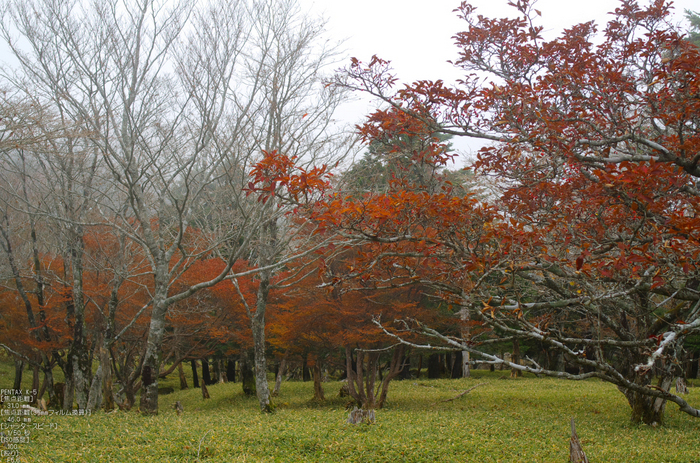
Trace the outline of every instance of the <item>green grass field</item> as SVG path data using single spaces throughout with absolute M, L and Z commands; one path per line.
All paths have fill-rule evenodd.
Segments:
M 159 416 L 144 417 L 135 412 L 97 413 L 89 417 L 34 417 L 31 431 L 31 444 L 19 447 L 21 461 L 32 462 L 327 462 L 568 462 L 569 420 L 575 418 L 580 439 L 591 462 L 700 463 L 700 421 L 678 412 L 675 406 L 668 406 L 666 425 L 655 428 L 630 424 L 628 408 L 621 394 L 612 386 L 599 381 L 573 382 L 544 378 L 498 379 L 506 373 L 477 371 L 474 378 L 459 380 L 409 380 L 392 382 L 387 408 L 378 411 L 375 425 L 347 425 L 346 399 L 336 397 L 341 383 L 333 382 L 324 384 L 328 401 L 320 404 L 309 400 L 313 394 L 313 383 L 284 382 L 274 415 L 262 415 L 258 410 L 256 399 L 243 396 L 239 382 L 210 386 L 211 399 L 204 401 L 199 390 L 187 390 L 161 396 Z M 11 369 L 0 370 L 0 385 L 11 386 Z M 442 402 L 479 383 L 486 383 L 454 401 Z M 695 404 L 700 403 L 700 388 L 692 388 L 688 399 Z M 184 406 L 184 414 L 178 417 L 172 406 L 178 399 Z M 35 424 L 44 429 L 32 429 Z

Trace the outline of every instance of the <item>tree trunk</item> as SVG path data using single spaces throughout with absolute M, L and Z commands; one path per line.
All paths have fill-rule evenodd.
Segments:
M 158 387 L 157 389 L 158 377 L 157 371 L 152 365 L 145 365 L 142 367 L 141 378 L 141 389 L 140 410 L 142 414 L 149 415 L 156 415 L 158 412 Z
M 400 345 L 393 352 L 388 371 L 381 381 L 379 385 L 375 387 L 377 378 L 377 370 L 379 366 L 379 354 L 375 352 L 366 353 L 361 351 L 357 352 L 356 368 L 353 369 L 352 349 L 346 345 L 346 365 L 348 384 L 348 393 L 360 406 L 364 410 L 382 408 L 386 400 L 390 381 L 396 377 L 401 371 L 403 362 L 404 346 Z M 365 368 L 365 359 L 367 363 Z
M 218 383 L 224 383 L 228 381 L 226 376 L 226 372 L 223 365 L 223 360 L 222 358 L 218 358 L 217 360 L 216 358 L 216 364 L 217 368 L 216 369 L 218 376 Z
M 557 350 L 555 356 L 556 360 L 555 371 L 564 372 L 566 368 L 566 363 L 563 351 Z
M 65 389 L 66 391 L 65 383 L 57 382 L 59 383 L 54 383 L 54 392 L 56 400 L 53 404 L 53 408 L 59 409 L 62 408 L 65 403 Z
M 65 382 L 63 386 L 63 393 L 62 408 L 67 411 L 72 410 L 73 406 L 74 398 L 74 389 L 73 362 L 69 359 L 65 362 L 64 373 Z
M 520 347 L 518 339 L 513 339 L 513 352 L 511 362 L 515 364 L 520 364 L 521 358 L 521 354 Z M 510 376 L 513 378 L 522 376 L 522 371 L 518 369 L 512 368 Z
M 462 362 L 462 376 L 463 378 L 467 378 L 471 377 L 470 358 L 470 353 L 467 351 L 462 351 L 461 364 Z
M 212 384 L 218 383 L 222 382 L 222 374 L 219 362 L 219 361 L 216 357 L 212 359 L 211 365 L 213 370 L 213 374 L 211 378 Z
M 462 339 L 466 340 L 470 338 L 469 317 L 469 313 L 468 309 L 464 306 L 459 312 L 462 323 L 461 335 Z M 469 351 L 461 351 L 461 377 L 466 378 L 471 377 L 470 366 L 470 355 Z
M 180 389 L 183 390 L 188 389 L 188 386 L 187 381 L 182 364 L 182 362 L 181 361 L 178 365 L 178 372 L 180 384 Z
M 204 376 L 204 374 L 201 383 L 201 388 L 202 398 L 205 399 L 209 399 L 210 395 L 207 388 L 207 381 L 205 381 Z M 204 366 L 205 362 L 205 359 L 202 360 Z M 203 371 L 205 371 L 204 368 L 203 366 Z
M 688 371 L 687 375 L 687 379 L 694 379 L 698 378 L 698 373 L 700 361 L 700 350 L 696 350 L 691 354 L 691 358 L 689 362 L 689 366 L 687 370 Z
M 304 354 L 302 361 L 302 381 L 305 382 L 310 381 L 311 379 L 310 371 L 308 367 L 308 354 Z
M 121 386 L 121 392 L 125 397 L 124 401 L 116 405 L 122 410 L 130 410 L 135 404 L 135 394 L 140 388 L 139 373 L 138 367 L 134 368 L 132 361 L 132 353 L 129 352 L 123 362 L 120 375 L 118 369 L 116 372 Z
M 73 371 L 73 381 L 72 388 L 74 391 L 74 399 L 77 403 L 78 409 L 86 409 L 88 400 L 91 383 L 91 377 L 89 365 L 89 355 L 87 347 L 84 343 L 84 334 L 81 332 L 79 341 L 74 341 L 70 351 L 70 360 L 73 364 L 72 373 Z
M 362 360 L 362 353 L 358 352 L 357 357 L 357 361 L 354 361 L 352 353 L 352 349 L 350 346 L 346 346 L 346 367 L 348 394 L 361 406 L 367 401 L 364 393 L 362 381 L 363 375 Z
M 271 395 L 276 397 L 279 393 L 281 386 L 282 378 L 286 371 L 288 352 L 285 352 L 285 354 L 281 361 L 279 365 L 274 388 Z
M 257 296 L 256 311 L 253 315 L 251 322 L 254 346 L 255 378 L 256 391 L 261 411 L 268 413 L 272 411 L 272 407 L 270 401 L 270 392 L 267 377 L 267 367 L 265 353 L 265 314 L 269 289 L 269 276 L 268 272 L 261 272 L 260 276 L 261 280 L 258 289 Z
M 442 369 L 441 360 L 440 354 L 431 354 L 428 358 L 428 379 L 436 379 L 440 378 L 440 374 Z
M 631 417 L 631 421 L 634 423 L 642 423 L 650 425 L 656 425 L 662 423 L 664 418 L 664 407 L 658 408 L 660 407 L 655 406 L 656 400 L 654 398 L 633 392 L 627 398 L 632 410 Z
M 202 358 L 201 361 L 202 378 L 202 382 L 206 384 L 207 385 L 212 385 L 213 383 L 210 372 L 209 363 L 207 358 Z
M 44 374 L 44 381 L 45 387 L 48 392 L 49 396 L 49 403 L 51 407 L 57 409 L 62 406 L 62 399 L 60 399 L 56 393 L 56 390 L 54 386 L 53 375 L 50 365 L 42 367 Z
M 389 384 L 392 379 L 399 375 L 403 367 L 402 359 L 404 355 L 405 345 L 399 345 L 394 350 L 390 364 L 389 371 L 382 381 L 381 390 L 377 404 L 377 408 L 381 409 L 386 401 L 388 393 Z
M 14 377 L 13 390 L 21 390 L 23 370 L 24 368 L 24 361 L 16 359 L 14 359 L 15 373 Z
M 235 383 L 236 381 L 236 375 L 235 360 L 227 359 L 226 366 L 226 373 L 228 381 L 231 382 Z
M 255 377 L 253 370 L 250 352 L 244 351 L 241 356 L 240 365 L 240 371 L 243 391 L 246 396 L 256 395 L 256 386 Z
M 410 356 L 404 354 L 401 363 L 401 370 L 398 377 L 400 379 L 410 379 L 411 375 L 410 368 L 411 365 Z
M 153 305 L 146 347 L 143 360 L 143 365 L 141 369 L 141 378 L 142 386 L 140 406 L 141 413 L 147 415 L 158 415 L 158 376 L 160 369 L 160 361 L 159 354 L 165 332 L 165 319 L 168 307 L 165 301 L 165 297 L 167 289 L 167 284 L 156 282 L 156 293 L 153 299 Z M 156 270 L 156 278 L 159 275 L 168 275 L 167 263 L 162 270 L 160 264 Z
M 618 388 L 626 397 L 631 408 L 631 421 L 637 424 L 642 423 L 654 426 L 664 423 L 664 416 L 666 400 L 661 398 L 656 398 L 636 392 L 621 388 Z M 666 376 L 659 379 L 657 387 L 665 391 L 669 391 L 674 379 L 672 376 Z
M 96 343 L 98 347 L 99 366 L 97 371 L 93 377 L 89 391 L 87 409 L 93 411 L 100 408 L 105 400 L 109 400 L 106 396 L 111 396 L 111 385 L 108 390 L 105 385 L 109 378 L 111 384 L 111 366 L 109 352 L 109 340 L 111 337 L 110 329 L 108 327 L 104 336 L 98 336 Z
M 44 377 L 44 381 L 41 382 L 41 385 L 36 396 L 36 401 L 38 404 L 38 401 L 42 399 L 43 396 L 46 391 L 47 386 L 46 377 Z
M 451 372 L 451 378 L 454 379 L 462 378 L 464 373 L 464 369 L 463 352 L 461 351 L 457 351 L 453 353 L 453 360 Z
M 358 376 L 361 383 L 364 376 L 364 395 L 365 399 L 362 403 L 362 408 L 367 410 L 376 408 L 375 384 L 377 376 L 377 369 L 379 354 L 375 352 L 367 353 L 358 352 L 358 364 L 364 364 L 365 359 L 366 357 L 366 367 L 362 369 L 358 366 Z M 359 373 L 364 372 L 364 375 L 363 375 Z
M 101 362 L 103 376 L 102 381 L 103 392 L 102 393 L 104 411 L 109 411 L 115 409 L 115 404 L 113 392 L 113 387 L 112 368 L 111 359 L 109 351 L 105 349 L 102 353 L 103 359 Z
M 75 224 L 69 227 L 70 241 L 70 257 L 72 277 L 72 300 L 74 321 L 73 336 L 70 346 L 67 363 L 73 363 L 72 369 L 73 381 L 71 389 L 74 390 L 75 400 L 79 409 L 87 409 L 91 385 L 92 373 L 92 365 L 87 342 L 85 316 L 85 298 L 83 290 L 83 265 L 84 247 L 82 226 Z
M 118 278 L 115 282 L 113 286 L 108 304 L 108 315 L 106 321 L 107 325 L 105 329 L 102 348 L 99 353 L 100 357 L 100 364 L 102 367 L 102 399 L 105 411 L 115 410 L 115 403 L 113 385 L 113 368 L 112 370 L 113 361 L 111 351 L 114 341 L 115 332 L 114 334 L 116 316 L 119 300 L 119 290 L 126 278 Z
M 94 411 L 98 409 L 102 406 L 103 382 L 103 369 L 101 363 L 92 379 L 87 403 L 85 407 L 89 410 Z
M 687 394 L 689 393 L 685 379 L 682 377 L 678 377 L 676 380 L 675 389 L 676 387 L 676 393 L 679 394 Z
M 198 388 L 200 387 L 199 382 L 197 370 L 197 364 L 195 359 L 192 359 L 190 363 L 192 371 L 193 377 L 193 386 L 194 388 Z
M 325 401 L 325 397 L 324 392 L 322 385 L 321 374 L 320 362 L 316 361 L 312 368 L 313 373 L 314 389 L 314 400 L 319 401 Z
M 129 382 L 124 388 L 125 401 L 123 404 L 123 408 L 126 410 L 130 410 L 134 405 L 136 401 L 135 395 L 137 391 L 133 384 L 134 383 Z

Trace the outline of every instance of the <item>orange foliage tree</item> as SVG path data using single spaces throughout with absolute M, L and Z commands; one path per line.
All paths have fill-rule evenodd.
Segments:
M 322 400 L 324 395 L 321 383 L 322 364 L 333 361 L 339 362 L 346 371 L 349 395 L 363 408 L 381 408 L 386 401 L 390 382 L 406 367 L 404 346 L 393 342 L 386 337 L 375 321 L 379 319 L 392 320 L 409 316 L 431 322 L 436 319 L 435 312 L 427 309 L 421 300 L 422 292 L 416 287 L 393 288 L 353 287 L 341 284 L 342 277 L 356 265 L 355 259 L 350 257 L 357 254 L 357 250 L 353 249 L 334 254 L 331 258 L 314 261 L 313 272 L 292 287 L 278 290 L 270 303 L 274 308 L 270 321 L 270 343 L 291 355 L 307 357 L 313 373 L 315 398 Z M 386 370 L 380 377 L 380 369 Z
M 178 351 L 183 356 L 194 359 L 203 358 L 213 354 L 224 357 L 231 357 L 249 349 L 252 345 L 251 335 L 245 310 L 233 284 L 229 281 L 225 280 L 175 305 L 167 317 L 171 330 L 164 343 L 164 351 Z M 224 268 L 225 261 L 215 258 L 210 258 L 195 264 L 183 274 L 179 281 L 184 286 L 216 274 Z M 239 277 L 240 285 L 246 294 L 254 293 L 250 276 Z M 247 262 L 239 261 L 233 267 L 232 271 L 236 273 L 244 272 L 248 267 Z
M 459 306 L 502 339 L 523 339 L 541 343 L 580 367 L 580 373 L 568 373 L 530 359 L 525 365 L 507 361 L 512 368 L 574 379 L 597 377 L 616 385 L 628 400 L 634 422 L 661 423 L 666 400 L 676 403 L 683 412 L 700 417 L 700 411 L 669 389 L 674 379 L 682 376 L 683 340 L 700 329 L 700 253 L 698 183 L 700 176 L 700 52 L 669 23 L 670 4 L 657 0 L 644 9 L 632 1 L 621 1 L 598 43 L 595 23 L 577 24 L 549 42 L 543 38 L 532 1 L 512 1 L 516 18 L 491 19 L 475 14 L 475 8 L 466 1 L 457 10 L 468 28 L 454 37 L 460 53 L 454 64 L 465 72 L 456 86 L 424 80 L 397 90 L 387 62 L 375 57 L 367 64 L 353 59 L 341 84 L 370 93 L 388 103 L 388 108 L 375 112 L 360 129 L 366 140 L 391 140 L 405 135 L 433 138 L 430 146 L 408 153 L 415 163 L 442 164 L 448 159 L 438 134 L 472 137 L 494 142 L 480 151 L 474 168 L 496 179 L 499 194 L 484 197 L 456 191 L 448 182 L 429 188 L 398 178 L 388 192 L 368 198 L 340 194 L 328 200 L 317 217 L 356 240 L 373 242 L 375 247 L 356 276 L 397 285 L 416 282 L 433 287 L 447 303 Z M 470 352 L 489 362 L 505 362 L 487 351 L 484 339 L 477 336 L 449 337 L 428 325 L 417 323 L 414 330 L 457 350 Z M 400 333 L 385 327 L 386 333 L 402 343 L 413 345 Z

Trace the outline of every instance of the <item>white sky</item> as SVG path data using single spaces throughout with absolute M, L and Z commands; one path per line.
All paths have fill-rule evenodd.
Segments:
M 456 49 L 452 37 L 465 28 L 464 23 L 452 10 L 459 6 L 460 0 L 299 0 L 303 9 L 323 16 L 328 20 L 327 27 L 331 38 L 337 40 L 345 39 L 343 47 L 348 57 L 354 57 L 367 62 L 373 54 L 390 61 L 398 78 L 403 82 L 411 82 L 419 79 L 452 81 L 460 77 L 459 72 L 446 61 L 456 58 Z M 544 27 L 545 38 L 553 38 L 563 29 L 579 23 L 595 20 L 601 32 L 611 16 L 606 14 L 613 11 L 621 3 L 614 0 L 539 0 L 534 7 L 542 12 L 541 23 Z M 508 0 L 472 0 L 478 14 L 493 17 L 515 16 L 516 10 L 507 5 Z M 359 122 L 363 115 L 369 114 L 375 105 L 366 100 L 348 105 L 339 112 L 338 117 L 351 123 Z M 700 11 L 700 0 L 678 0 L 674 2 L 675 9 L 674 22 L 686 24 L 683 15 L 685 9 Z M 461 151 L 471 151 L 479 147 L 455 143 Z M 649 0 L 638 0 L 641 5 L 646 5 Z
M 460 5 L 460 0 L 299 0 L 303 10 L 326 18 L 329 39 L 336 41 L 345 40 L 341 48 L 345 51 L 346 58 L 336 67 L 348 65 L 350 56 L 367 62 L 374 54 L 391 62 L 397 76 L 402 82 L 409 83 L 418 79 L 453 81 L 461 76 L 447 61 L 455 58 L 457 50 L 452 37 L 466 27 L 452 10 Z M 542 12 L 541 23 L 545 28 L 545 38 L 551 38 L 557 35 L 562 29 L 578 23 L 595 20 L 602 31 L 610 16 L 605 13 L 613 11 L 620 3 L 616 0 L 538 0 L 535 7 Z M 360 122 L 377 104 L 365 99 L 344 105 L 336 115 L 340 120 L 353 124 Z M 477 8 L 477 14 L 493 17 L 513 16 L 517 12 L 507 5 L 508 0 L 471 0 Z M 700 11 L 700 0 L 676 0 L 674 22 L 687 24 L 682 16 L 685 9 Z M 455 141 L 454 145 L 464 152 L 476 150 L 479 146 Z M 0 46 L 0 62 L 8 60 L 9 56 L 3 42 Z M 643 5 L 652 0 L 637 0 Z

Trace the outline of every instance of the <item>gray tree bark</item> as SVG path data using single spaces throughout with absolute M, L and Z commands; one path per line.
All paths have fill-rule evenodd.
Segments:
M 276 397 L 280 392 L 282 379 L 286 371 L 288 354 L 286 351 L 284 356 L 280 362 L 277 374 L 274 388 L 271 395 Z
M 271 403 L 269 386 L 267 378 L 267 365 L 265 351 L 266 347 L 265 338 L 265 315 L 269 291 L 269 272 L 262 272 L 260 275 L 260 281 L 257 293 L 257 297 L 256 310 L 251 319 L 251 325 L 254 343 L 255 380 L 256 386 L 256 391 L 261 411 L 269 413 L 273 410 Z

